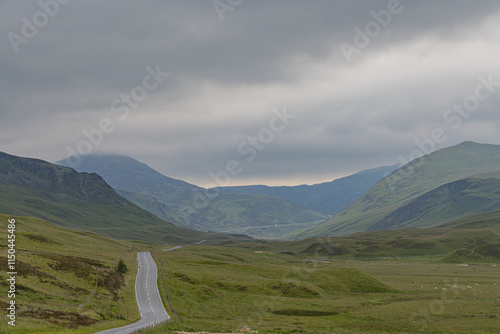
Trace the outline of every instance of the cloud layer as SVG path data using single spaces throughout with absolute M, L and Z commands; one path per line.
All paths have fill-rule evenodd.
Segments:
M 441 128 L 447 138 L 435 148 L 445 147 L 467 140 L 499 144 L 500 68 L 500 5 L 497 1 L 377 1 L 249 1 L 223 1 L 226 11 L 217 13 L 212 1 L 84 1 L 42 0 L 38 2 L 11 1 L 0 1 L 0 151 L 54 161 L 67 157 L 68 149 L 128 155 L 145 162 L 167 175 L 201 185 L 211 182 L 210 173 L 224 170 L 230 160 L 241 162 L 242 171 L 231 178 L 232 184 L 294 184 L 326 181 L 367 168 L 394 163 L 419 148 L 416 143 L 431 139 L 434 130 Z M 492 91 L 473 110 L 462 115 L 449 109 L 475 95 L 478 85 L 489 78 Z M 279 132 L 271 123 L 278 109 L 295 117 Z M 250 162 L 241 150 L 254 148 L 257 154 Z M 159 82 L 151 72 L 157 70 L 170 73 Z M 345 45 L 357 51 L 346 54 Z

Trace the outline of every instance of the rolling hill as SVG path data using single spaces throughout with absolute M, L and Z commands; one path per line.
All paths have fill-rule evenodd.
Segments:
M 133 240 L 143 240 L 162 243 L 186 243 L 217 237 L 185 229 L 163 220 L 135 205 L 118 194 L 97 174 L 79 173 L 70 168 L 56 165 L 41 160 L 26 158 L 22 158 L 0 152 L 0 213 L 12 215 L 27 216 L 33 216 L 47 220 L 66 228 L 96 232 L 103 235 L 115 238 Z
M 225 245 L 252 249 L 258 251 L 282 253 L 299 257 L 313 257 L 321 259 L 326 257 L 355 258 L 372 258 L 417 256 L 432 257 L 438 260 L 442 259 L 446 262 L 447 256 L 464 249 L 468 252 L 476 250 L 484 254 L 488 251 L 494 255 L 489 257 L 494 258 L 500 242 L 500 209 L 489 213 L 469 216 L 433 227 L 425 228 L 404 228 L 393 230 L 381 230 L 351 234 L 346 236 L 318 237 L 293 241 L 270 241 L 266 242 L 255 240 L 239 242 L 230 242 Z M 483 260 L 477 257 L 476 262 L 480 262 Z M 461 263 L 473 262 L 465 260 Z M 499 261 L 500 257 L 497 257 L 495 261 Z
M 450 220 L 495 209 L 500 201 L 500 197 L 494 186 L 488 186 L 488 181 L 469 179 L 479 174 L 482 178 L 495 176 L 500 168 L 500 146 L 470 142 L 466 142 L 452 147 L 440 150 L 415 160 L 394 172 L 379 182 L 357 201 L 347 209 L 319 225 L 295 235 L 297 239 L 319 236 L 347 235 L 359 232 L 381 229 L 388 229 L 404 227 L 426 227 L 440 224 Z
M 416 198 L 409 203 L 392 212 L 384 218 L 381 222 L 370 227 L 371 230 L 390 229 L 395 229 L 418 225 L 419 228 L 423 227 L 434 226 L 467 216 L 472 215 L 491 212 L 500 209 L 500 179 L 494 178 L 477 179 L 473 178 L 468 178 L 445 184 Z
M 221 187 L 215 189 L 222 192 L 261 194 L 280 198 L 301 204 L 327 215 L 334 215 L 344 210 L 363 195 L 375 184 L 380 180 L 392 172 L 397 169 L 397 165 L 374 168 L 362 171 L 355 174 L 328 182 L 311 185 L 285 186 L 271 187 L 262 185 Z
M 70 332 L 93 333 L 108 328 L 123 325 L 137 320 L 140 316 L 136 306 L 134 283 L 137 266 L 137 248 L 146 248 L 149 244 L 105 238 L 97 233 L 68 230 L 38 218 L 0 215 L 0 220 L 5 223 L 1 231 L 0 245 L 3 249 L 7 248 L 7 221 L 15 218 L 16 252 L 16 303 L 17 319 L 15 327 L 7 325 L 7 321 L 1 321 L 0 333 L 66 333 Z M 7 287 L 7 252 L 0 257 L 0 274 L 2 289 Z M 115 269 L 119 258 L 123 260 L 128 269 L 125 274 L 119 274 Z M 11 302 L 6 293 L 0 296 L 0 304 L 4 311 Z M 3 311 L 2 318 L 7 313 Z
M 118 192 L 134 203 L 164 219 L 172 219 L 178 225 L 203 231 L 228 232 L 244 233 L 253 237 L 270 238 L 278 238 L 283 234 L 299 229 L 310 227 L 324 220 L 327 216 L 307 207 L 293 202 L 270 196 L 257 194 L 226 193 L 209 190 L 178 180 L 165 176 L 146 165 L 130 157 L 111 155 L 91 155 L 83 157 L 81 164 L 77 167 L 77 171 L 98 173 Z M 65 161 L 58 161 L 60 165 L 65 165 Z

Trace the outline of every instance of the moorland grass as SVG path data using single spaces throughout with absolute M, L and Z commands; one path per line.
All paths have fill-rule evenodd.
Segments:
M 186 246 L 168 252 L 158 245 L 109 239 L 90 232 L 66 230 L 36 218 L 0 216 L 4 220 L 17 218 L 17 232 L 18 301 L 20 305 L 16 329 L 7 328 L 5 320 L 0 326 L 0 332 L 27 333 L 91 333 L 133 322 L 139 318 L 135 301 L 134 282 L 137 266 L 136 251 L 154 249 L 153 253 L 159 269 L 159 289 L 172 321 L 140 332 L 144 334 L 183 331 L 233 332 L 246 325 L 262 334 L 275 333 L 500 333 L 500 286 L 500 273 L 497 263 L 440 263 L 445 254 L 424 254 L 402 257 L 397 254 L 402 249 L 422 246 L 411 242 L 401 242 L 406 236 L 421 241 L 446 236 L 456 248 L 468 240 L 469 249 L 490 257 L 498 255 L 498 244 L 489 240 L 498 228 L 492 222 L 493 216 L 479 216 L 484 223 L 477 231 L 477 238 L 466 239 L 474 233 L 456 228 L 464 224 L 470 227 L 474 219 L 462 220 L 446 226 L 437 237 L 423 230 L 407 231 L 402 235 L 392 231 L 352 236 L 350 247 L 358 242 L 377 243 L 387 245 L 384 255 L 361 257 L 350 254 L 337 256 L 316 251 L 300 252 L 315 244 L 319 239 L 290 243 L 272 243 L 259 241 L 240 243 L 229 241 L 225 246 L 196 245 Z M 129 269 L 122 282 L 108 267 L 114 267 L 121 257 Z M 0 247 L 6 247 L 6 229 L 2 229 Z M 339 239 L 324 239 L 330 243 L 339 249 Z M 2 294 L 0 304 L 4 310 L 8 299 Z M 5 282 L 5 267 L 0 272 L 1 282 Z M 98 286 L 92 296 L 97 274 Z M 3 257 L 0 264 L 7 262 Z
M 387 218 L 398 210 L 425 194 L 441 186 L 473 176 L 482 177 L 498 177 L 498 171 L 500 167 L 500 146 L 496 145 L 479 144 L 471 142 L 465 142 L 459 145 L 437 151 L 415 160 L 396 171 L 376 184 L 364 195 L 350 207 L 325 222 L 310 229 L 287 236 L 296 240 L 323 235 L 347 235 L 377 229 L 389 229 L 403 226 L 391 224 Z M 405 227 L 424 227 L 433 226 L 468 215 L 487 211 L 476 211 L 479 202 L 467 201 L 462 209 L 459 204 L 456 211 L 464 210 L 459 216 L 446 213 L 448 203 L 444 200 L 439 201 L 432 201 L 428 204 L 437 204 L 437 208 L 432 208 L 433 214 Z M 486 183 L 481 182 L 483 187 L 469 189 L 480 198 L 486 196 L 498 203 L 498 194 L 496 190 L 490 191 Z M 426 208 L 425 204 L 412 214 L 394 220 L 402 223 L 421 214 Z M 494 207 L 490 207 L 489 211 L 499 209 Z M 469 193 L 467 197 L 476 197 Z
M 17 318 L 15 327 L 8 326 L 5 318 L 6 306 L 9 301 L 6 291 L 0 295 L 0 302 L 2 306 L 0 332 L 19 333 L 93 333 L 99 330 L 131 323 L 140 317 L 136 306 L 134 285 L 137 266 L 136 253 L 139 248 L 148 248 L 145 244 L 121 241 L 107 238 L 91 232 L 70 231 L 37 218 L 0 215 L 0 221 L 5 221 L 1 230 L 0 245 L 4 250 L 7 245 L 7 220 L 14 218 L 16 222 L 16 294 Z M 6 254 L 1 254 L 0 259 L 0 281 L 6 283 L 7 261 Z M 118 259 L 123 259 L 129 269 L 128 273 L 121 275 L 114 271 Z
M 191 246 L 167 252 L 156 251 L 155 259 L 163 263 L 163 274 L 165 285 L 160 284 L 161 294 L 165 296 L 164 285 L 167 289 L 170 301 L 178 316 L 171 322 L 140 332 L 145 334 L 160 333 L 173 333 L 177 331 L 232 333 L 245 325 L 262 334 L 271 333 L 495 333 L 500 331 L 500 316 L 498 311 L 500 303 L 500 287 L 496 285 L 500 277 L 496 264 L 461 265 L 438 263 L 441 257 L 429 256 L 402 258 L 389 257 L 369 260 L 320 258 L 303 255 L 288 255 L 265 251 L 215 246 Z

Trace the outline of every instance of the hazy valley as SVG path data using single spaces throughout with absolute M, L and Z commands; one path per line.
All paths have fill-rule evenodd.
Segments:
M 362 172 L 331 182 L 311 186 L 281 187 L 250 186 L 207 190 L 163 175 L 132 158 L 120 156 L 87 156 L 77 170 L 33 159 L 0 153 L 0 218 L 17 220 L 17 313 L 19 321 L 12 333 L 89 333 L 138 320 L 133 286 L 137 251 L 150 251 L 159 267 L 158 286 L 171 320 L 143 333 L 159 333 L 181 331 L 235 331 L 245 325 L 262 333 L 403 332 L 472 333 L 476 330 L 493 333 L 498 330 L 498 265 L 500 257 L 500 146 L 465 143 L 428 154 L 401 168 L 383 167 Z M 192 205 L 196 193 L 209 192 L 217 196 L 188 216 L 183 209 Z M 123 274 L 118 272 L 116 264 L 121 258 L 129 270 Z M 1 305 L 8 306 L 7 297 L 0 296 Z M 225 228 L 233 233 L 221 233 Z

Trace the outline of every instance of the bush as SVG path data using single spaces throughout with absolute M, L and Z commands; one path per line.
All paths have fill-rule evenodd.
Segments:
M 125 274 L 128 270 L 127 266 L 123 260 L 124 259 L 120 259 L 118 263 L 116 271 L 121 274 Z

